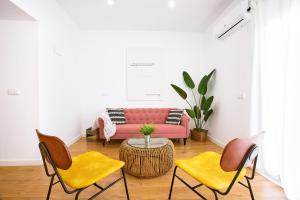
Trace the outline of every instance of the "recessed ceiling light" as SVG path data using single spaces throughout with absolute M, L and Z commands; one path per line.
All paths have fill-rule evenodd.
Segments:
M 107 4 L 111 6 L 115 4 L 115 1 L 113 0 L 107 0 Z
M 176 2 L 174 0 L 170 0 L 168 3 L 168 4 L 170 8 L 174 8 L 176 6 Z

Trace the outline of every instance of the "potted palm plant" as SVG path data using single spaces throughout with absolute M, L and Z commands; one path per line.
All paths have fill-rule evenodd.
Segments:
M 140 129 L 139 131 L 144 135 L 145 143 L 147 145 L 151 144 L 150 143 L 150 135 L 154 132 L 155 128 L 154 125 L 150 124 L 144 124 Z
M 188 95 L 184 90 L 176 85 L 171 84 L 172 88 L 176 91 L 181 98 L 186 101 L 190 108 L 185 109 L 187 113 L 191 118 L 195 124 L 195 128 L 191 131 L 191 135 L 192 139 L 200 141 L 206 141 L 207 135 L 208 130 L 204 129 L 205 124 L 208 120 L 213 112 L 213 110 L 211 107 L 215 96 L 207 96 L 208 83 L 212 76 L 216 71 L 214 68 L 209 74 L 204 76 L 199 83 L 197 89 L 195 88 L 195 84 L 193 80 L 189 74 L 185 70 L 183 73 L 183 77 L 185 84 L 190 90 L 192 94 L 192 102 L 187 99 Z

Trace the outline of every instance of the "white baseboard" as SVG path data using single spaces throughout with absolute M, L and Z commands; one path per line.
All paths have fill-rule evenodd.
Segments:
M 227 145 L 226 144 L 215 138 L 210 135 L 208 135 L 209 140 L 216 144 L 217 145 L 223 148 Z
M 0 160 L 0 166 L 29 166 L 42 165 L 42 161 L 41 159 L 37 159 L 35 160 Z M 82 138 L 82 135 L 79 135 L 77 136 L 68 142 L 66 143 L 68 147 L 75 143 Z
M 42 165 L 42 160 L 40 159 L 36 159 L 38 160 L 0 160 L 0 166 L 31 166 Z
M 280 187 L 282 187 L 282 185 L 277 181 L 271 178 L 270 176 L 266 175 L 267 174 L 262 171 L 256 168 L 256 172 L 271 182 L 279 186 Z
M 82 138 L 82 135 L 79 135 L 77 136 L 68 142 L 67 145 L 68 147 L 75 143 Z

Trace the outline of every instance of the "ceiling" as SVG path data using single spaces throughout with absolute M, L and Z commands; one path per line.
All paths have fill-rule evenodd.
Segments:
M 19 8 L 14 4 L 8 0 L 0 0 L 0 20 L 28 20 L 33 21 L 34 19 L 22 10 Z
M 174 0 L 177 5 L 173 8 L 169 7 L 168 4 L 169 0 L 115 0 L 115 5 L 108 5 L 106 0 L 57 0 L 57 1 L 77 24 L 81 29 L 88 30 L 136 30 L 159 31 L 199 32 L 205 29 L 217 16 L 224 8 L 230 4 L 233 0 Z

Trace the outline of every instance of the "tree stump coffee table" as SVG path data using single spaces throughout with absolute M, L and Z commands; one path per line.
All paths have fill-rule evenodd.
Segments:
M 133 139 L 128 139 L 122 142 L 119 153 L 119 159 L 125 162 L 125 166 L 124 168 L 127 173 L 140 178 L 149 178 L 159 176 L 164 174 L 172 168 L 174 159 L 174 145 L 169 139 L 165 138 L 150 138 L 150 145 L 146 146 L 143 138 L 131 138 Z

